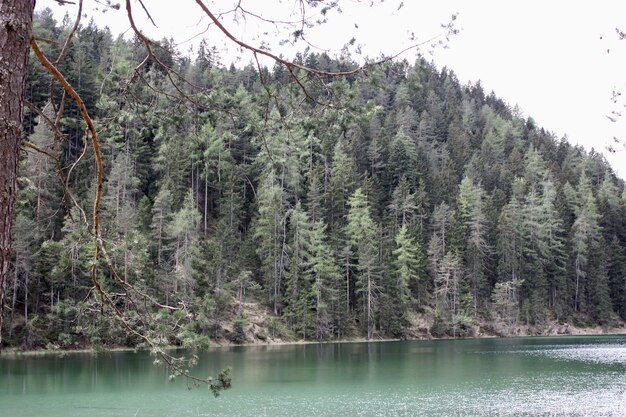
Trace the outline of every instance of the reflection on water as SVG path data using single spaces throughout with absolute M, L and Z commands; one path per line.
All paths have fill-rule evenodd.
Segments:
M 166 370 L 152 365 L 148 354 L 124 352 L 99 355 L 77 354 L 61 358 L 52 356 L 40 357 L 4 358 L 0 360 L 0 412 L 2 416 L 225 416 L 264 416 L 338 415 L 351 416 L 476 415 L 626 415 L 626 336 L 578 338 L 570 337 L 329 344 L 286 346 L 266 346 L 213 349 L 202 357 L 196 372 L 215 375 L 223 367 L 233 367 L 234 388 L 215 400 L 206 389 L 187 390 L 183 381 L 168 383 Z

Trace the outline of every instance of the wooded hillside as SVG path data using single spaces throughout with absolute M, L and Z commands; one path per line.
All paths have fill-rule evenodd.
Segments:
M 256 301 L 270 309 L 273 316 L 263 324 L 264 335 L 318 340 L 357 337 L 467 336 L 479 325 L 488 333 L 507 334 L 519 323 L 539 325 L 548 321 L 609 326 L 626 317 L 626 192 L 600 153 L 588 152 L 554 136 L 492 93 L 486 95 L 480 84 L 461 85 L 450 68 L 441 70 L 426 61 L 386 63 L 352 76 L 334 78 L 294 71 L 300 86 L 284 68 L 224 67 L 216 51 L 203 42 L 191 59 L 165 39 L 156 55 L 177 73 L 168 73 L 150 62 L 134 75 L 133 70 L 145 55 L 143 43 L 117 38 L 91 24 L 79 29 L 60 68 L 92 113 L 101 141 L 106 171 L 101 212 L 104 241 L 119 279 L 103 263 L 99 278 L 128 323 L 167 343 L 198 346 L 212 338 L 247 339 L 245 305 Z M 14 234 L 13 278 L 7 284 L 6 344 L 29 347 L 74 347 L 90 345 L 135 345 L 141 341 L 102 308 L 89 277 L 94 244 L 89 223 L 76 205 L 89 212 L 95 187 L 93 157 L 78 108 L 67 100 L 62 119 L 63 140 L 57 141 L 42 117 L 61 101 L 62 90 L 51 82 L 51 76 L 31 59 L 25 114 L 26 149 L 22 157 Z M 304 51 L 298 60 L 309 67 L 332 71 L 355 68 L 352 61 Z M 36 15 L 35 34 L 54 41 L 70 27 L 55 23 L 49 10 Z M 49 56 L 56 56 L 61 44 L 40 42 Z M 129 283 L 157 302 L 147 302 L 122 283 Z M 59 179 L 58 169 L 68 181 L 66 190 Z M 34 147 L 58 157 L 58 164 Z M 51 84 L 57 100 L 48 102 Z

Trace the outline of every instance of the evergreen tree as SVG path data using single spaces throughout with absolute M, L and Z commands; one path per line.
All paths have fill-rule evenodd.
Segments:
M 420 245 L 409 236 L 407 227 L 403 225 L 399 230 L 395 238 L 396 249 L 392 252 L 395 258 L 396 289 L 398 294 L 396 301 L 400 303 L 400 308 L 398 309 L 402 316 L 407 314 L 410 308 L 413 295 L 416 296 L 418 307 L 424 298 L 425 292 L 425 276 L 426 270 Z M 410 290 L 414 288 L 414 293 Z
M 548 289 L 548 303 L 555 313 L 558 318 L 565 313 L 567 304 L 562 301 L 567 288 L 565 280 L 566 264 L 567 263 L 565 249 L 565 229 L 557 208 L 557 194 L 553 183 L 549 180 L 545 180 L 542 184 L 543 192 L 542 196 L 540 218 L 539 239 L 542 257 L 543 270 L 546 278 Z
M 402 177 L 406 177 L 409 183 L 414 183 L 416 178 L 416 172 L 414 168 L 417 164 L 418 152 L 414 141 L 403 132 L 399 131 L 390 143 L 390 148 L 389 159 L 387 164 L 390 168 L 393 181 L 394 184 L 398 184 Z
M 175 240 L 174 265 L 175 278 L 172 284 L 171 291 L 174 296 L 178 297 L 182 287 L 182 300 L 189 301 L 192 296 L 195 284 L 193 279 L 192 260 L 194 253 L 194 247 L 198 243 L 201 214 L 197 211 L 193 196 L 193 192 L 189 189 L 181 208 L 174 216 L 171 229 L 172 236 Z
M 46 155 L 35 151 L 29 151 L 22 169 L 23 177 L 29 181 L 29 187 L 34 193 L 34 216 L 35 226 L 41 236 L 51 237 L 57 233 L 60 227 L 59 219 L 56 215 L 61 206 L 61 199 L 64 197 L 59 175 L 55 161 Z M 53 134 L 42 120 L 35 127 L 28 140 L 39 149 L 58 157 L 58 145 L 55 145 Z M 43 114 L 50 118 L 51 112 L 46 108 Z
M 83 97 L 99 134 L 104 170 L 100 220 L 103 243 L 109 259 L 100 258 L 95 277 L 111 296 L 112 303 L 132 320 L 157 318 L 160 342 L 204 345 L 209 337 L 248 340 L 253 326 L 260 339 L 264 331 L 243 316 L 260 301 L 268 303 L 267 335 L 323 340 L 335 337 L 402 337 L 426 334 L 413 318 L 433 322 L 430 334 L 444 336 L 471 335 L 476 324 L 500 334 L 510 334 L 520 321 L 539 330 L 554 320 L 579 325 L 614 325 L 616 317 L 626 318 L 626 257 L 626 188 L 600 155 L 562 142 L 492 94 L 486 96 L 480 84 L 461 86 L 453 72 L 420 60 L 414 65 L 403 62 L 369 68 L 369 78 L 355 74 L 342 79 L 309 76 L 294 70 L 309 96 L 296 87 L 285 67 L 222 67 L 216 49 L 203 40 L 194 60 L 183 55 L 170 40 L 161 41 L 153 53 L 192 83 L 187 84 L 150 60 L 139 66 L 147 51 L 140 39 L 117 38 L 89 23 L 78 28 L 59 67 Z M 111 320 L 97 316 L 91 271 L 95 246 L 89 212 L 95 193 L 95 161 L 77 106 L 62 98 L 62 91 L 39 66 L 29 69 L 24 128 L 25 152 L 21 156 L 12 261 L 4 293 L 10 317 L 2 330 L 10 345 L 77 347 L 87 344 L 138 344 Z M 60 40 L 72 30 L 69 21 L 57 26 L 50 12 L 39 13 L 35 36 Z M 326 71 L 348 70 L 353 64 L 306 52 L 297 61 Z M 62 44 L 46 43 L 40 46 L 49 57 L 58 56 Z M 159 311 L 159 303 L 182 307 L 186 313 Z M 158 303 L 139 302 L 130 286 Z M 321 109 L 317 104 L 332 96 L 333 105 Z M 70 172 L 66 187 L 59 180 Z
M 607 252 L 607 274 L 609 281 L 610 293 L 614 311 L 618 313 L 623 320 L 626 316 L 626 256 L 624 250 L 616 236 L 614 235 L 609 244 Z
M 470 286 L 473 300 L 474 314 L 476 314 L 482 302 L 488 293 L 487 270 L 486 272 L 487 260 L 490 250 L 486 240 L 487 231 L 482 188 L 474 185 L 467 176 L 460 183 L 458 201 L 460 222 L 463 235 L 467 237 L 465 244 L 464 254 L 465 264 L 467 268 L 466 272 Z
M 391 203 L 389 206 L 391 213 L 395 220 L 395 226 L 408 226 L 411 222 L 413 213 L 416 211 L 415 196 L 411 193 L 409 184 L 405 176 L 403 176 L 393 193 Z
M 325 224 L 320 220 L 312 224 L 310 245 L 311 253 L 307 263 L 307 273 L 312 277 L 312 291 L 315 303 L 314 309 L 315 313 L 315 340 L 324 340 L 345 326 L 344 321 L 346 320 L 341 297 L 343 283 L 340 269 L 335 262 L 335 255 L 331 247 L 326 241 Z
M 283 283 L 286 270 L 286 215 L 283 203 L 283 191 L 275 176 L 274 170 L 270 170 L 265 176 L 257 192 L 258 215 L 254 225 L 254 234 L 257 244 L 256 252 L 261 262 L 262 279 L 268 294 L 268 301 L 272 307 L 274 314 L 282 313 L 283 303 Z
M 451 253 L 447 253 L 438 265 L 435 277 L 435 289 L 434 289 L 436 313 L 433 328 L 434 333 L 439 336 L 448 335 L 455 337 L 460 334 L 458 325 L 462 318 L 464 313 L 461 307 L 463 288 L 462 280 L 463 278 L 461 260 L 456 254 Z
M 335 146 L 333 155 L 331 173 L 326 200 L 328 203 L 328 215 L 329 230 L 331 234 L 337 234 L 345 223 L 345 217 L 348 212 L 348 200 L 353 190 L 355 168 L 353 159 L 347 153 L 346 146 L 342 140 L 338 140 Z
M 452 220 L 453 213 L 448 205 L 443 203 L 435 207 L 432 217 L 432 226 L 433 232 L 430 241 L 428 249 L 429 262 L 432 274 L 435 275 L 439 268 L 440 263 L 448 252 L 449 248 L 449 242 L 450 224 Z
M 346 235 L 355 254 L 357 261 L 356 292 L 359 296 L 362 305 L 361 309 L 366 327 L 368 341 L 372 338 L 375 330 L 376 312 L 380 286 L 378 281 L 380 277 L 378 259 L 378 249 L 376 243 L 376 226 L 371 217 L 368 201 L 361 188 L 358 188 L 350 197 L 348 204 L 350 208 L 347 216 Z
M 578 192 L 580 200 L 580 204 L 572 230 L 573 235 L 572 239 L 574 260 L 575 284 L 573 307 L 575 311 L 586 311 L 587 309 L 584 293 L 587 286 L 588 275 L 591 271 L 591 266 L 590 259 L 595 254 L 591 251 L 596 248 L 600 237 L 599 216 L 596 205 L 595 198 L 592 193 L 591 185 L 587 177 L 583 175 L 579 182 Z
M 293 329 L 305 339 L 312 331 L 315 326 L 313 316 L 317 302 L 317 294 L 313 293 L 311 278 L 306 272 L 306 265 L 312 256 L 312 238 L 311 223 L 306 212 L 302 208 L 299 201 L 289 214 L 288 266 L 285 285 L 285 305 L 284 316 Z

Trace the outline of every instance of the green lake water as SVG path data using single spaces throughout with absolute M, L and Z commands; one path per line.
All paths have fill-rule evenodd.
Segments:
M 34 416 L 38 417 L 107 416 L 318 416 L 511 415 L 605 415 L 626 416 L 626 336 L 488 339 L 326 344 L 216 348 L 202 355 L 196 373 L 217 375 L 218 370 L 228 366 L 232 368 L 233 388 L 215 399 L 206 388 L 187 389 L 184 380 L 168 382 L 166 369 L 152 365 L 152 358 L 146 353 L 119 352 L 99 354 L 71 354 L 64 356 L 7 356 L 0 358 L 0 417 Z

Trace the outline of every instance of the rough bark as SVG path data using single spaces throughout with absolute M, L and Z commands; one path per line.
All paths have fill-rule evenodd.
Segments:
M 35 0 L 0 0 L 0 350 L 2 345 L 3 311 L 10 260 L 11 230 L 13 218 L 13 211 L 17 188 L 17 169 L 22 130 L 22 119 L 23 97 L 27 68 L 29 48 L 32 32 L 32 18 Z

